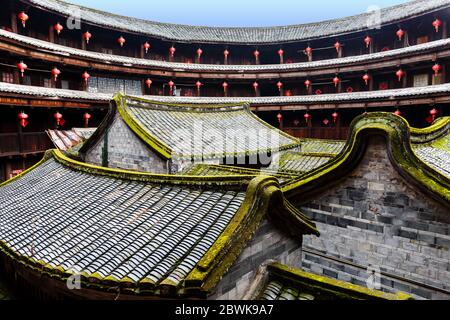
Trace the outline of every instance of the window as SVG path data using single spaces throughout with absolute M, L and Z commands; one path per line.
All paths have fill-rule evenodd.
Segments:
M 419 87 L 428 86 L 429 84 L 429 79 L 428 74 L 422 74 L 418 75 L 415 75 L 413 79 L 413 86 L 415 87 Z
M 14 79 L 13 74 L 14 73 L 4 72 L 2 74 L 2 82 L 10 83 L 14 83 Z

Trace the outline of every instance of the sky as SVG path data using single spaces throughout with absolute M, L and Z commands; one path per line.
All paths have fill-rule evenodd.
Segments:
M 154 21 L 206 26 L 239 26 L 243 27 L 272 26 L 307 23 L 349 16 L 366 12 L 370 6 L 386 7 L 407 2 L 407 0 L 275 0 L 94 0 L 65 0 L 68 2 L 123 15 Z

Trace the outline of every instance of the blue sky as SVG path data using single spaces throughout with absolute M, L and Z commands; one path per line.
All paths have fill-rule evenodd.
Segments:
M 371 6 L 375 5 L 381 8 L 407 2 L 406 0 L 295 0 L 94 0 L 67 0 L 67 1 L 97 9 L 134 17 L 163 22 L 169 22 L 185 24 L 213 26 L 269 26 L 293 24 L 313 22 L 352 15 L 365 12 Z

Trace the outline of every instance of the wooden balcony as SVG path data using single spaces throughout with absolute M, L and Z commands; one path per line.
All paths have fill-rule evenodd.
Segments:
M 0 156 L 10 156 L 19 155 L 40 153 L 45 151 L 54 147 L 51 141 L 48 136 L 45 132 L 34 132 L 30 133 L 8 133 L 0 134 Z

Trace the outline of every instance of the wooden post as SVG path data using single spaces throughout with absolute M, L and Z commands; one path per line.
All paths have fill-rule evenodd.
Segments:
M 448 38 L 448 25 L 446 20 L 444 20 L 442 28 L 442 38 L 444 39 Z
M 405 74 L 402 80 L 402 88 L 406 88 L 407 86 L 407 81 L 408 73 L 405 73 Z
M 86 39 L 85 41 L 84 36 L 82 33 L 81 38 L 81 46 L 82 50 L 86 50 L 87 48 Z
M 49 26 L 49 42 L 55 43 L 55 35 L 54 31 L 53 26 Z
M 18 33 L 17 17 L 17 13 L 13 11 L 11 15 L 11 28 L 14 33 Z

